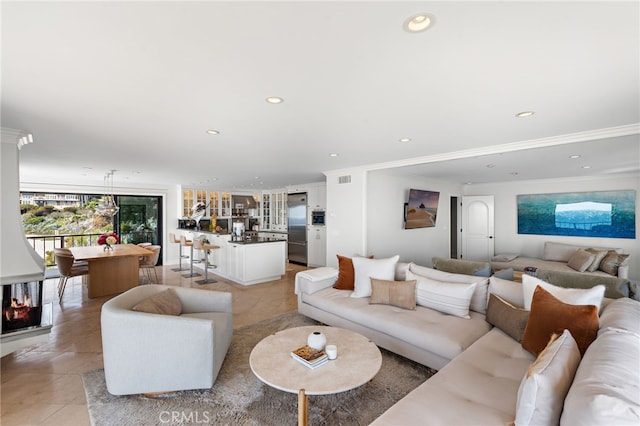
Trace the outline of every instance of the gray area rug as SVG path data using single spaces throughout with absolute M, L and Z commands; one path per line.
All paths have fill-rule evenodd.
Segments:
M 292 312 L 235 330 L 231 345 L 216 382 L 212 389 L 174 392 L 152 397 L 140 395 L 114 396 L 108 393 L 102 369 L 83 374 L 83 380 L 91 422 L 95 426 L 191 425 L 297 425 L 297 394 L 288 393 L 274 389 L 264 384 L 253 375 L 248 362 L 250 351 L 263 338 L 277 331 L 294 327 L 318 323 L 294 312 Z M 368 383 L 356 389 L 333 395 L 309 396 L 309 425 L 367 425 L 405 395 L 433 375 L 436 371 L 382 349 L 382 366 L 380 372 Z

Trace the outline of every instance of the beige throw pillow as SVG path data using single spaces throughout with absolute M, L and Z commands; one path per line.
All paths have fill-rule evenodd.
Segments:
M 585 250 L 595 255 L 595 257 L 592 263 L 587 269 L 588 272 L 593 272 L 599 269 L 600 264 L 601 262 L 608 253 L 608 251 L 607 250 L 603 250 L 592 248 Z
M 408 281 L 393 281 L 371 278 L 371 286 L 372 290 L 369 304 L 382 304 L 395 306 L 410 310 L 415 310 L 416 306 L 416 280 Z
M 141 301 L 132 308 L 132 310 L 141 312 L 159 314 L 179 316 L 182 311 L 182 306 L 176 291 L 170 288 L 145 299 Z
M 582 272 L 586 271 L 588 267 L 592 264 L 595 258 L 595 255 L 587 251 L 582 249 L 578 249 L 570 257 L 568 262 L 568 266 L 577 271 Z

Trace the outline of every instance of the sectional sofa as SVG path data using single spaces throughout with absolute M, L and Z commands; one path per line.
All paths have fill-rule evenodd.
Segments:
M 602 298 L 603 289 L 580 290 L 592 293 L 600 291 L 601 304 L 597 336 L 580 359 L 579 353 L 575 372 L 564 378 L 566 393 L 554 394 L 558 386 L 549 383 L 548 376 L 553 369 L 544 364 L 542 379 L 530 369 L 540 366 L 542 361 L 524 347 L 514 334 L 523 331 L 522 315 L 530 315 L 521 308 L 527 303 L 523 284 L 494 277 L 480 277 L 443 271 L 412 264 L 396 263 L 392 273 L 382 278 L 389 285 L 396 281 L 419 281 L 416 293 L 419 301 L 422 284 L 446 287 L 454 282 L 465 289 L 469 309 L 466 316 L 445 303 L 434 308 L 418 304 L 412 310 L 385 303 L 370 303 L 376 295 L 352 297 L 358 290 L 351 291 L 334 288 L 338 279 L 339 269 L 323 268 L 298 273 L 295 281 L 299 312 L 325 324 L 347 328 L 367 336 L 379 346 L 438 370 L 438 373 L 403 398 L 375 421 L 375 425 L 450 425 L 467 424 L 490 425 L 523 424 L 535 424 L 540 415 L 556 415 L 559 420 L 552 422 L 570 425 L 640 424 L 640 303 L 625 297 L 617 299 Z M 496 297 L 515 310 L 497 320 L 495 310 L 489 312 L 492 325 L 487 320 L 488 310 Z M 535 392 L 531 402 L 529 387 L 532 381 L 542 384 L 545 391 Z M 523 380 L 529 373 L 533 379 Z M 451 308 L 453 314 L 443 313 Z
M 579 272 L 584 274 L 602 276 L 611 276 L 623 278 L 628 278 L 629 264 L 629 256 L 623 253 L 621 248 L 612 248 L 585 246 L 548 241 L 544 243 L 544 248 L 540 258 L 520 256 L 516 254 L 501 254 L 494 256 L 491 262 L 491 267 L 493 271 L 509 268 L 519 271 L 524 271 L 527 267 L 556 272 Z

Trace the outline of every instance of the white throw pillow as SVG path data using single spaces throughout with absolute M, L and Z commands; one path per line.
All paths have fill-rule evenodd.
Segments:
M 564 303 L 576 305 L 595 305 L 600 309 L 605 290 L 605 285 L 598 285 L 588 289 L 580 289 L 559 287 L 524 273 L 522 277 L 522 281 L 524 300 L 524 309 L 530 310 L 534 291 L 538 285 L 550 293 L 555 297 Z
M 568 392 L 581 359 L 580 353 L 577 344 L 568 330 L 564 330 L 562 334 L 551 340 L 547 346 L 538 356 L 528 369 L 520 385 L 517 396 L 515 426 L 537 425 L 558 425 L 562 411 L 564 400 Z
M 408 270 L 406 280 L 416 280 L 416 304 L 436 310 L 440 312 L 464 318 L 469 320 L 469 306 L 476 287 L 476 283 L 454 283 L 435 280 L 415 274 Z
M 355 298 L 370 297 L 371 293 L 371 285 L 370 278 L 394 281 L 396 264 L 399 259 L 399 254 L 390 258 L 382 259 L 373 259 L 357 257 L 352 258 L 354 270 L 354 290 L 350 296 Z
M 489 278 L 469 275 L 451 273 L 410 263 L 409 270 L 416 275 L 426 277 L 435 280 L 453 283 L 462 283 L 467 284 L 476 282 L 476 288 L 469 305 L 469 309 L 479 313 L 486 314 L 488 299 Z
M 494 294 L 505 300 L 516 307 L 522 308 L 524 304 L 523 288 L 522 284 L 514 281 L 502 279 L 494 276 L 490 277 L 489 292 Z

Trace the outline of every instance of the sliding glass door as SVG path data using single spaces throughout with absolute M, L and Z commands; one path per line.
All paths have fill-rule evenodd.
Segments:
M 123 243 L 136 244 L 146 242 L 156 245 L 161 245 L 162 237 L 162 229 L 157 225 L 162 223 L 162 197 L 156 196 L 138 196 L 128 195 L 126 196 L 116 196 L 116 203 L 120 208 L 119 212 L 114 218 L 114 222 L 115 232 L 120 236 Z M 159 258 L 159 264 L 161 264 L 162 253 Z

